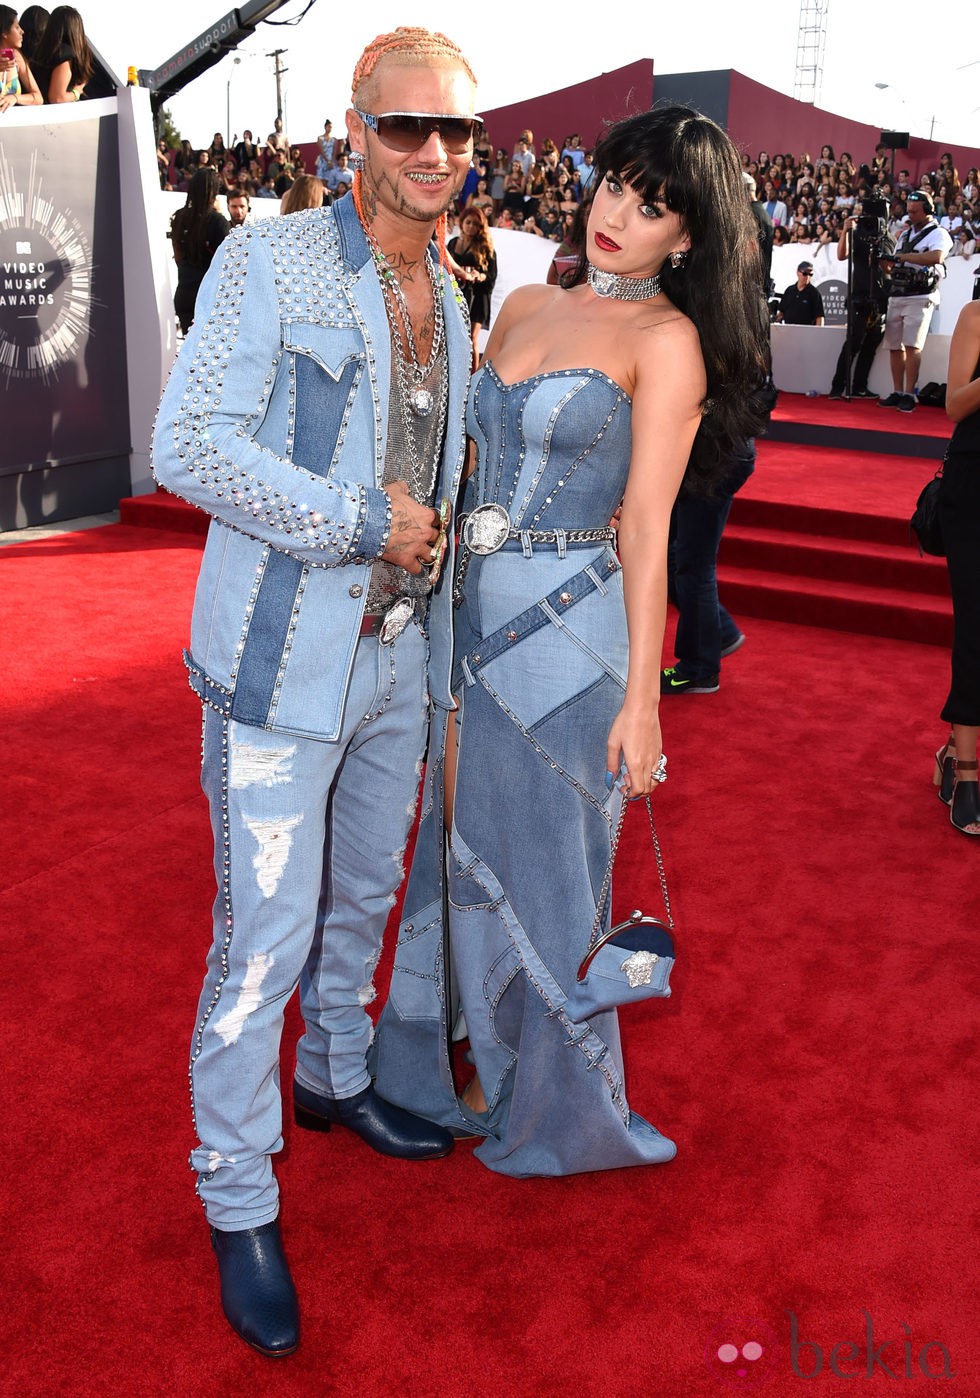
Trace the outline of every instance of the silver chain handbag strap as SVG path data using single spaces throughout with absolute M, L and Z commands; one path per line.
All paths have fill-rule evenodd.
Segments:
M 587 951 L 592 949 L 598 939 L 610 893 L 613 868 L 628 807 L 630 802 L 624 798 L 613 839 L 611 851 L 600 892 L 595 919 L 590 935 Z M 651 798 L 648 794 L 644 799 L 650 826 L 662 898 L 667 919 L 667 925 L 670 930 L 674 928 L 662 853 L 653 815 Z

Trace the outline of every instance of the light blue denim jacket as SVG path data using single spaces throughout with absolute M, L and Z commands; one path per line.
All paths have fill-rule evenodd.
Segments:
M 337 738 L 373 560 L 386 548 L 391 525 L 390 499 L 381 488 L 390 394 L 390 338 L 384 301 L 366 238 L 349 196 L 330 209 L 293 214 L 237 230 L 226 239 L 198 293 L 196 318 L 165 389 L 154 432 L 153 469 L 158 483 L 212 515 L 195 598 L 188 664 L 192 687 L 204 701 L 245 724 L 327 740 Z M 455 501 L 464 457 L 464 420 L 471 351 L 462 298 L 447 275 L 443 295 L 449 363 L 448 419 L 437 493 Z M 450 586 L 454 549 L 451 536 L 443 574 L 430 606 L 430 688 L 435 704 L 451 708 L 452 628 Z

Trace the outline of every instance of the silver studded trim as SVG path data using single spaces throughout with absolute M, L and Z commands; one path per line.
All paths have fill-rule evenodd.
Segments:
M 203 1049 L 203 1035 L 207 1024 L 219 1002 L 223 986 L 229 974 L 228 953 L 233 933 L 233 919 L 230 880 L 230 833 L 228 804 L 229 716 L 222 715 L 220 764 L 221 768 L 220 787 L 220 873 L 218 894 L 222 910 L 224 933 L 219 952 L 221 970 L 210 1001 L 203 1014 L 195 1032 L 188 1072 L 193 1122 L 197 1132 L 197 1123 L 193 1076 L 194 1067 Z

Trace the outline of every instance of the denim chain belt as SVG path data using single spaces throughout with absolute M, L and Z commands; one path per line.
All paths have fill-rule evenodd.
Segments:
M 483 556 L 496 552 L 510 542 L 520 542 L 523 546 L 538 543 L 557 543 L 561 555 L 563 544 L 583 544 L 608 542 L 615 538 L 615 530 L 611 527 L 592 529 L 579 529 L 519 530 L 512 528 L 507 510 L 499 503 L 489 502 L 476 508 L 459 519 L 462 543 L 470 552 Z
M 508 513 L 502 505 L 492 502 L 480 506 L 459 518 L 460 537 L 462 545 L 453 594 L 454 605 L 459 606 L 471 555 L 486 556 L 502 550 L 516 550 L 519 546 L 525 558 L 532 558 L 534 544 L 555 544 L 558 557 L 564 557 L 568 547 L 585 546 L 613 542 L 617 535 L 613 527 L 563 529 L 559 528 L 540 530 L 512 528 Z

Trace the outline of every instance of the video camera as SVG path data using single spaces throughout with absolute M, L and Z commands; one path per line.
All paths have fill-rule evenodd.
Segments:
M 887 202 L 881 198 L 872 198 L 864 201 L 861 214 L 857 216 L 855 231 L 856 240 L 879 243 L 887 237 L 888 207 Z
M 849 302 L 856 310 L 875 305 L 883 305 L 888 293 L 888 283 L 880 264 L 882 259 L 887 260 L 894 254 L 894 240 L 888 231 L 888 205 L 886 199 L 874 197 L 864 201 L 861 212 L 856 218 L 852 247 L 851 268 L 852 283 L 850 289 Z

